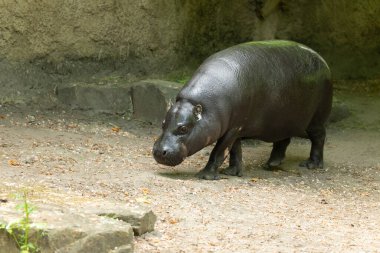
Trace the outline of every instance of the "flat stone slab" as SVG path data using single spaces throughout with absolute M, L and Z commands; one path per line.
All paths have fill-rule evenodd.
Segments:
M 118 114 L 123 114 L 130 113 L 132 109 L 132 105 L 130 91 L 130 87 L 127 87 L 104 85 L 74 84 L 66 86 L 57 88 L 56 93 L 58 100 L 63 104 L 73 109 L 90 110 L 96 112 Z
M 63 208 L 52 204 L 46 205 L 38 205 L 37 211 L 33 212 L 31 216 L 32 224 L 31 237 L 31 241 L 35 243 L 42 252 L 70 253 L 81 252 L 104 253 L 102 252 L 125 253 L 133 252 L 133 240 L 134 234 L 139 235 L 153 230 L 156 217 L 152 211 L 148 208 L 135 206 L 130 208 L 119 203 L 96 203 L 82 203 L 74 208 Z M 0 203 L 0 223 L 5 224 L 16 222 L 22 217 L 22 213 L 15 211 L 15 203 Z M 14 240 L 4 229 L 0 229 L 0 249 L 8 253 L 19 252 Z
M 130 224 L 132 227 L 135 235 L 138 236 L 153 231 L 157 217 L 150 208 L 142 206 L 120 206 L 120 203 L 100 202 L 91 202 L 83 205 L 84 212 L 86 212 L 123 221 Z

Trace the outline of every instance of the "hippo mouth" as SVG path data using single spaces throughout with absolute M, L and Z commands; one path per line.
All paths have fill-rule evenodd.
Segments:
M 169 166 L 174 166 L 178 165 L 183 162 L 186 157 L 186 155 L 181 155 L 181 153 L 165 150 L 163 150 L 158 148 L 154 148 L 153 150 L 153 154 L 154 158 L 158 163 Z
M 184 161 L 184 158 L 180 157 L 168 156 L 163 157 L 159 155 L 155 154 L 155 151 L 153 154 L 156 161 L 157 162 L 161 164 L 174 167 L 174 166 L 178 165 Z
M 187 150 L 186 146 L 182 143 L 174 145 L 166 145 L 161 142 L 160 138 L 159 141 L 155 142 L 154 146 L 152 151 L 154 159 L 160 164 L 166 165 L 175 167 L 174 166 L 178 165 L 184 161 L 187 156 Z

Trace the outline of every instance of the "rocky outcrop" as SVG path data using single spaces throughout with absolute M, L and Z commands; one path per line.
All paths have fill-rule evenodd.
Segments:
M 46 204 L 38 206 L 38 210 L 31 215 L 32 225 L 30 240 L 43 252 L 67 253 L 84 252 L 102 253 L 107 252 L 128 253 L 133 252 L 133 239 L 134 235 L 140 235 L 154 230 L 154 225 L 156 220 L 156 216 L 149 208 L 138 206 L 128 207 L 124 206 L 120 203 L 111 203 L 107 202 L 95 203 L 92 202 L 83 204 L 76 208 L 65 208 Z M 2 203 L 0 207 L 1 218 L 0 223 L 6 225 L 12 222 L 17 222 L 20 218 L 20 213 L 15 211 L 15 207 L 14 203 Z M 1 252 L 15 253 L 19 251 L 13 237 L 4 229 L 0 229 L 0 246 Z

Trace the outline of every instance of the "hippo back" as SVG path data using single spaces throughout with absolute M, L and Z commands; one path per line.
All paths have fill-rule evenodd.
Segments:
M 269 122 L 266 117 L 273 116 L 279 112 L 283 114 L 294 114 L 294 122 L 297 118 L 298 123 L 292 122 L 292 118 L 282 123 L 290 127 L 294 124 L 298 124 L 299 128 L 304 128 L 308 123 L 316 110 L 325 90 L 331 88 L 330 80 L 330 71 L 325 61 L 315 52 L 309 48 L 296 42 L 276 41 L 249 42 L 228 48 L 209 57 L 198 69 L 191 79 L 183 88 L 178 95 L 177 99 L 186 99 L 203 104 L 206 108 L 212 108 L 213 113 L 220 114 L 223 121 L 230 127 L 232 123 L 244 125 L 256 118 L 263 122 Z M 306 122 L 298 122 L 301 118 Z

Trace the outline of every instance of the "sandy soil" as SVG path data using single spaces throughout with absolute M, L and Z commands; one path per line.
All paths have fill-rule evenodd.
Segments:
M 195 179 L 194 174 L 205 165 L 211 148 L 206 148 L 175 168 L 170 168 L 156 164 L 151 155 L 151 149 L 154 138 L 161 132 L 158 128 L 142 122 L 129 121 L 113 116 L 91 116 L 81 112 L 46 111 L 42 112 L 2 106 L 0 110 L 0 198 L 11 198 L 10 193 L 19 191 L 24 187 L 30 187 L 35 199 L 50 201 L 52 196 L 80 196 L 85 198 L 116 200 L 126 204 L 138 203 L 150 206 L 158 216 L 156 231 L 136 239 L 135 252 L 380 252 L 380 97 L 356 96 L 350 105 L 353 116 L 329 127 L 325 155 L 325 170 L 313 170 L 301 169 L 296 165 L 308 155 L 310 146 L 307 140 L 294 139 L 289 147 L 286 160 L 278 171 L 264 171 L 262 166 L 268 157 L 271 147 L 268 143 L 254 142 L 244 143 L 243 154 L 245 174 L 242 178 L 226 177 L 218 181 L 204 181 Z

